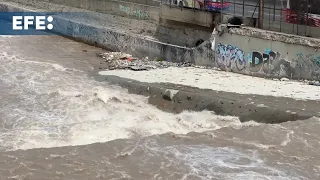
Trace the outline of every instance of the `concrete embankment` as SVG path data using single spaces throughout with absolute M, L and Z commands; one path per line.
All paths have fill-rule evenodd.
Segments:
M 206 90 L 193 87 L 167 83 L 146 83 L 137 81 L 130 79 L 122 78 L 115 76 L 96 76 L 96 79 L 102 81 L 107 81 L 121 86 L 128 89 L 130 94 L 131 93 L 148 96 L 150 103 L 156 106 L 160 109 L 175 113 L 179 113 L 185 110 L 199 111 L 206 110 L 214 111 L 216 114 L 225 115 L 238 116 L 241 122 L 253 120 L 257 122 L 268 123 L 279 123 L 288 121 L 303 120 L 310 118 L 314 116 L 319 117 L 319 102 L 311 100 L 307 101 L 303 100 L 295 100 L 290 98 L 269 96 L 253 95 L 247 95 L 227 92 L 217 91 L 206 89 Z
M 109 0 L 101 2 L 93 0 L 75 1 L 68 1 L 50 0 L 49 2 L 67 6 L 122 16 L 138 20 L 142 22 L 153 22 L 158 27 L 156 31 L 162 35 L 158 36 L 156 32 L 152 35 L 153 39 L 149 39 L 142 36 L 124 34 L 120 35 L 112 33 L 110 39 L 108 36 L 109 43 L 93 41 L 108 47 L 137 55 L 145 54 L 152 57 L 160 57 L 170 61 L 179 62 L 183 61 L 201 65 L 217 67 L 224 70 L 254 76 L 272 78 L 280 78 L 284 77 L 297 80 L 305 79 L 312 80 L 320 80 L 320 54 L 318 50 L 320 47 L 320 41 L 317 39 L 251 28 L 246 27 L 236 28 L 231 28 L 217 36 L 213 42 L 208 35 L 204 35 L 203 31 L 194 31 L 194 33 L 184 33 L 173 30 L 179 26 L 170 29 L 163 26 L 161 21 L 172 20 L 175 22 L 183 22 L 200 26 L 209 26 L 215 19 L 214 15 L 194 10 L 180 9 L 163 5 L 159 6 L 155 6 L 139 1 L 124 1 Z M 205 42 L 199 46 L 195 47 L 197 34 Z M 100 38 L 94 38 L 103 41 L 104 37 L 99 31 L 95 30 Z M 212 44 L 215 44 L 215 49 L 211 50 Z M 188 46 L 184 47 L 184 40 Z M 88 32 L 90 36 L 87 40 L 93 35 Z M 84 31 L 84 36 L 88 33 Z M 129 38 L 120 39 L 127 36 Z
M 318 108 L 319 106 L 317 101 L 300 101 L 287 98 L 280 98 L 252 95 L 240 95 L 235 93 L 231 93 L 209 90 L 201 90 L 201 89 L 171 84 L 166 84 L 144 83 L 132 80 L 110 76 L 96 76 L 100 80 L 106 80 L 112 83 L 128 88 L 129 92 L 149 96 L 149 102 L 164 110 L 175 112 L 180 112 L 183 110 L 191 110 L 200 111 L 205 109 L 213 111 L 221 115 L 230 115 L 239 116 L 242 121 L 254 120 L 260 122 L 273 123 L 277 123 L 309 118 L 313 116 L 318 116 Z M 86 17 L 60 17 L 56 15 L 54 27 L 57 33 L 91 44 L 114 50 L 127 52 L 139 57 L 145 56 L 162 58 L 177 62 L 185 61 L 197 64 L 212 65 L 214 61 L 214 51 L 211 50 L 211 42 L 207 41 L 195 48 L 188 48 L 161 42 L 156 39 L 122 31 L 116 28 L 101 26 L 102 18 L 97 16 L 91 16 L 87 14 Z M 2 3 L 0 11 L 35 11 L 36 9 L 23 8 L 11 3 Z M 258 105 L 263 103 L 265 106 Z
M 82 9 L 64 5 L 48 3 L 43 1 L 28 1 L 14 0 L 15 3 L 10 2 L 2 3 L 2 11 L 24 11 L 29 10 L 45 12 L 82 12 L 75 14 L 69 13 L 68 17 L 61 17 L 65 15 L 60 14 L 55 18 L 53 30 L 58 33 L 72 37 L 81 41 L 99 46 L 116 51 L 121 51 L 129 53 L 139 57 L 144 56 L 148 56 L 151 58 L 160 58 L 168 61 L 179 62 L 183 61 L 195 63 L 201 65 L 211 65 L 213 57 L 213 52 L 209 51 L 211 47 L 211 43 L 209 39 L 212 31 L 183 27 L 177 28 L 170 25 L 166 26 L 159 25 L 154 19 L 142 19 L 137 17 L 131 12 L 128 14 L 122 11 L 120 7 L 115 7 L 108 12 L 109 14 L 102 13 L 86 10 L 91 8 Z M 136 6 L 142 8 L 146 6 L 130 3 L 131 10 Z M 201 40 L 207 40 L 199 46 L 195 47 Z M 79 6 L 75 2 L 73 6 Z M 112 1 L 113 5 L 117 3 Z M 160 8 L 153 7 L 158 10 Z M 153 8 L 152 12 L 156 11 Z M 151 13 L 151 10 L 146 12 Z
M 109 0 L 104 2 L 99 2 L 92 0 L 64 2 L 66 1 L 52 0 L 49 1 L 57 4 L 48 3 L 44 1 L 16 0 L 12 1 L 22 3 L 22 4 L 44 9 L 44 11 L 61 12 L 86 12 L 81 18 L 76 16 L 65 18 L 56 18 L 55 31 L 64 35 L 78 39 L 82 41 L 116 51 L 121 51 L 129 53 L 139 57 L 144 56 L 148 56 L 152 58 L 160 58 L 168 61 L 177 62 L 189 62 L 198 65 L 217 67 L 223 70 L 254 76 L 272 78 L 280 78 L 285 77 L 291 79 L 295 79 L 320 80 L 320 55 L 318 51 L 320 45 L 320 41 L 316 39 L 244 27 L 240 28 L 232 28 L 227 31 L 222 30 L 220 34 L 216 36 L 214 42 L 208 33 L 201 30 L 183 30 L 175 27 L 173 28 L 162 26 L 160 20 L 162 15 L 175 17 L 179 17 L 178 11 L 173 8 L 162 9 L 158 7 L 130 2 L 115 1 Z M 116 21 L 111 18 L 105 18 L 107 14 L 92 12 L 95 11 L 112 14 Z M 193 14 L 187 10 L 180 10 L 181 14 Z M 200 40 L 205 40 L 200 46 L 195 46 Z M 120 25 L 112 25 L 119 22 L 127 22 Z M 206 17 L 205 13 L 198 16 L 201 17 Z M 119 16 L 124 16 L 126 17 L 118 20 Z M 186 18 L 181 21 L 188 21 L 191 19 Z M 214 44 L 215 49 L 212 49 L 212 44 Z M 128 24 L 136 24 L 129 27 Z M 105 24 L 106 20 L 111 23 Z M 188 46 L 184 46 L 184 41 Z M 96 5 L 100 3 L 101 7 Z M 175 18 L 176 22 L 180 21 Z M 183 17 L 190 17 L 186 15 Z
M 178 62 L 185 61 L 190 62 L 194 62 L 195 56 L 192 49 L 184 47 L 169 44 L 158 41 L 156 39 L 149 37 L 141 36 L 118 29 L 106 26 L 101 26 L 100 23 L 102 19 L 89 12 L 73 14 L 54 15 L 53 28 L 53 32 L 84 42 L 116 51 L 121 51 L 129 53 L 139 57 L 148 56 L 151 58 L 159 58 L 171 60 Z M 3 3 L 0 7 L 0 11 L 15 12 L 21 12 L 35 11 L 27 8 L 22 8 L 14 4 Z

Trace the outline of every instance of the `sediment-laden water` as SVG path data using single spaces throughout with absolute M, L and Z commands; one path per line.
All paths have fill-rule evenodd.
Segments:
M 101 61 L 94 55 L 99 49 L 59 37 L 34 36 L 14 37 L 5 36 L 0 38 L 0 163 L 0 179 L 74 179 L 78 180 L 87 179 L 223 179 L 320 179 L 320 150 L 319 138 L 320 120 L 315 118 L 304 121 L 291 122 L 275 125 L 268 125 L 251 122 L 241 123 L 237 117 L 228 117 L 218 116 L 211 112 L 184 112 L 180 114 L 172 114 L 163 112 L 148 104 L 146 97 L 128 94 L 126 90 L 103 82 L 98 82 L 88 75 Z

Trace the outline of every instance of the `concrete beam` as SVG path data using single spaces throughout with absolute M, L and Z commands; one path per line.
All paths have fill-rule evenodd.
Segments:
M 201 26 L 208 27 L 212 27 L 214 24 L 214 17 L 213 13 L 209 12 L 199 11 L 201 10 L 188 9 L 184 8 L 182 9 L 178 7 L 165 4 L 160 5 L 160 18 L 163 19 L 169 20 L 186 23 L 199 25 Z

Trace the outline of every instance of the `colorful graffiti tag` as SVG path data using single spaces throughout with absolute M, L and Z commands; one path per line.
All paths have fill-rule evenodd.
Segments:
M 121 5 L 119 5 L 119 7 L 120 11 L 128 15 L 130 15 L 131 10 L 130 7 L 125 6 Z
M 148 19 L 149 17 L 149 15 L 147 11 L 145 11 L 138 9 L 134 9 L 132 12 L 133 13 L 132 15 L 140 19 Z M 127 6 L 121 5 L 119 5 L 119 7 L 120 11 L 128 15 L 130 15 L 131 14 L 131 8 Z
M 215 47 L 215 58 L 216 66 L 223 70 L 229 70 L 240 73 L 247 74 L 271 77 L 283 77 L 299 79 L 320 79 L 320 56 L 315 54 L 302 55 L 302 53 L 298 53 L 290 59 L 289 59 L 287 55 L 284 55 L 279 52 L 273 51 L 271 49 L 267 49 L 263 52 L 255 51 L 249 52 L 246 56 L 244 51 L 235 46 L 229 45 L 224 45 L 220 43 Z
M 317 56 L 313 58 L 313 62 L 319 67 L 320 67 L 320 56 Z
M 140 19 L 148 19 L 149 17 L 149 15 L 147 11 L 145 11 L 137 9 L 138 10 L 134 10 L 133 12 L 134 16 L 135 16 Z
M 291 65 L 290 61 L 288 61 L 286 56 L 282 55 L 278 52 L 272 51 L 270 49 L 266 49 L 262 54 L 262 52 L 254 51 L 252 53 L 248 53 L 248 54 L 247 58 L 250 65 L 250 71 L 253 72 L 258 72 L 273 76 L 282 77 L 290 77 L 292 72 Z
M 216 52 L 216 57 L 217 57 L 216 61 L 218 66 L 222 69 L 229 69 L 237 71 L 241 71 L 242 70 L 246 67 L 246 63 L 245 54 L 242 50 L 234 46 L 228 45 L 224 45 L 220 43 L 217 45 Z
M 293 66 L 293 70 L 294 78 L 299 79 L 303 79 L 307 77 L 311 77 L 312 79 L 316 79 L 320 80 L 320 58 L 318 55 L 310 54 L 304 55 L 304 54 L 300 52 L 296 54 L 295 58 L 293 58 L 292 63 L 294 67 Z

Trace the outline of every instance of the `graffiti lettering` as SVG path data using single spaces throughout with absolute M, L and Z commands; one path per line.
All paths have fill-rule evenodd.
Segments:
M 294 59 L 293 60 L 293 64 L 294 78 L 299 79 L 310 79 L 311 76 L 311 79 L 320 79 L 320 57 L 313 54 L 310 54 L 304 55 L 301 53 L 297 53 Z
M 134 16 L 135 16 L 140 19 L 148 19 L 149 17 L 149 15 L 147 11 L 138 10 L 134 10 L 133 12 Z
M 317 65 L 318 65 L 319 68 L 320 66 L 320 56 L 316 56 L 318 57 L 314 57 L 313 62 Z
M 134 16 L 140 19 L 148 19 L 149 17 L 149 15 L 147 11 L 142 11 L 144 10 L 135 9 L 137 10 L 133 10 L 133 16 Z M 131 13 L 131 8 L 127 6 L 119 5 L 119 7 L 120 11 L 128 15 L 132 14 Z
M 131 11 L 130 7 L 125 6 L 121 5 L 119 5 L 119 7 L 120 11 L 125 13 L 129 15 Z
M 248 74 L 256 76 L 276 77 L 280 78 L 284 77 L 292 79 L 307 79 L 320 80 L 320 58 L 319 54 L 311 54 L 303 55 L 302 53 L 298 53 L 294 56 L 289 59 L 288 54 L 282 54 L 278 52 L 267 49 L 263 52 L 255 51 L 245 54 L 245 52 L 237 47 L 232 45 L 218 43 L 215 47 L 215 56 L 215 66 L 223 70 L 230 70 L 234 72 L 238 72 L 244 74 Z
M 250 64 L 250 70 L 251 72 L 255 72 L 264 73 L 268 75 L 280 77 L 290 77 L 291 75 L 291 62 L 287 61 L 285 56 L 282 56 L 279 52 L 275 52 L 268 49 L 263 53 L 255 51 L 252 51 L 254 52 L 248 54 L 248 60 Z
M 219 43 L 217 46 L 216 50 L 217 64 L 221 69 L 225 69 L 225 70 L 230 68 L 231 70 L 240 71 L 244 69 L 246 65 L 246 62 L 244 54 L 245 54 L 242 50 L 234 46 L 228 45 L 224 45 Z

